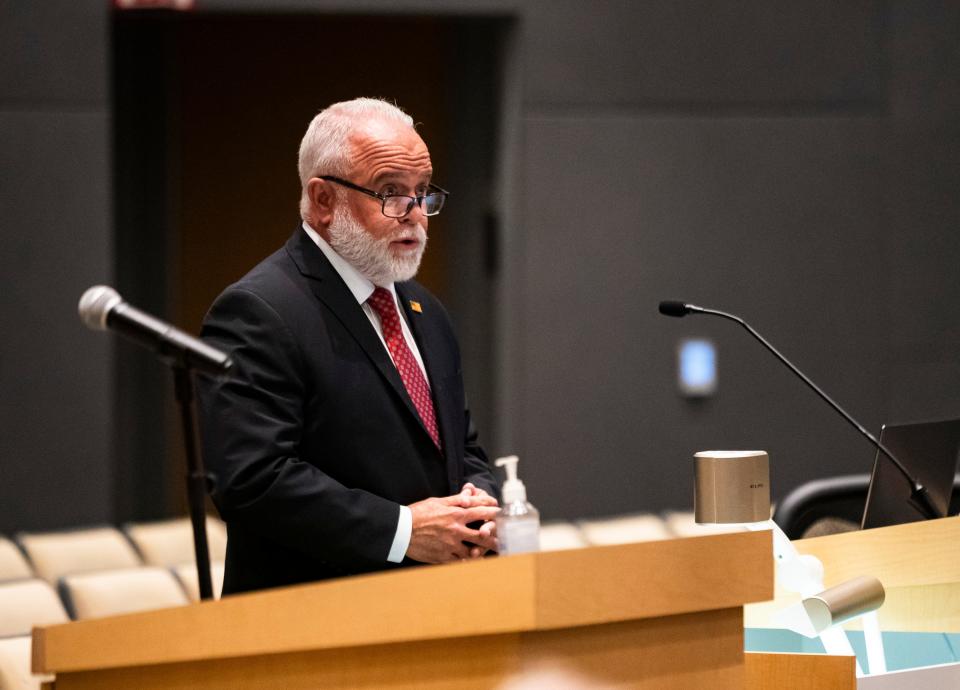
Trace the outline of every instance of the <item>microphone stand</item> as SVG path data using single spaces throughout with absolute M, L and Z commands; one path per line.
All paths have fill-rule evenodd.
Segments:
M 740 317 L 721 311 L 688 304 L 683 304 L 687 312 L 700 313 L 717 316 L 737 323 L 771 352 L 821 398 L 826 402 L 850 424 L 864 436 L 891 461 L 909 483 L 911 488 L 911 505 L 927 519 L 935 519 L 941 517 L 933 503 L 926 488 L 916 479 L 909 472 L 899 459 L 865 429 L 849 414 L 834 401 L 754 329 Z M 684 315 L 681 313 L 669 315 Z
M 208 476 L 197 448 L 197 433 L 193 410 L 194 391 L 192 374 L 195 370 L 216 375 L 228 374 L 233 364 L 229 356 L 176 328 L 131 306 L 110 286 L 98 285 L 85 290 L 78 305 L 78 312 L 85 325 L 94 330 L 110 329 L 138 344 L 155 351 L 160 360 L 172 368 L 174 374 L 175 396 L 180 408 L 187 465 L 186 478 L 189 510 L 192 527 L 200 598 L 206 600 L 213 598 L 209 552 L 206 529 L 205 500 Z
M 186 477 L 190 518 L 192 524 L 200 600 L 208 600 L 213 598 L 213 592 L 206 526 L 205 501 L 207 476 L 196 444 L 196 428 L 193 411 L 194 391 L 193 387 L 192 370 L 185 364 L 178 362 L 173 365 L 175 395 L 180 408 L 188 471 Z

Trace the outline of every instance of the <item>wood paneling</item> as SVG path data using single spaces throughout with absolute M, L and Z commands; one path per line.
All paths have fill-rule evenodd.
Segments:
M 855 690 L 857 686 L 855 671 L 855 656 L 832 656 L 812 654 L 772 654 L 746 653 L 745 658 L 745 687 L 751 690 Z

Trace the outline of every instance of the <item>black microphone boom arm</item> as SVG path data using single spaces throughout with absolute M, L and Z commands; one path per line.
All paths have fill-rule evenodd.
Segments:
M 932 519 L 942 517 L 932 502 L 926 488 L 912 475 L 898 458 L 830 397 L 745 321 L 738 316 L 721 311 L 675 301 L 660 302 L 659 311 L 664 315 L 681 317 L 691 313 L 700 313 L 720 317 L 737 323 L 774 355 L 822 399 L 827 403 L 892 462 L 911 486 L 911 503 L 925 518 Z

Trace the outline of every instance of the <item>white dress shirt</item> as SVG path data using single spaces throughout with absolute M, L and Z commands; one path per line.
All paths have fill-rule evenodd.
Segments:
M 384 339 L 379 315 L 367 302 L 376 286 L 330 246 L 305 220 L 302 224 L 303 229 L 323 253 L 343 280 L 365 313 L 389 356 L 392 357 Z M 412 533 L 412 512 L 408 506 L 400 505 L 397 529 L 387 559 L 390 562 L 398 563 L 402 561 L 408 547 Z M 428 384 L 429 380 L 421 355 L 411 332 L 403 309 L 398 309 L 402 333 L 407 345 L 413 354 Z M 389 291 L 396 307 L 397 297 L 394 283 L 382 286 Z

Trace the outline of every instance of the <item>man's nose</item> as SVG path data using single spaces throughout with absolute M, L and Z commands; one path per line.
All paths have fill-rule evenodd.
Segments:
M 400 219 L 403 222 L 414 224 L 422 224 L 426 217 L 423 212 L 422 207 L 423 200 L 418 204 L 415 200 L 411 202 L 411 207 L 407 214 Z

